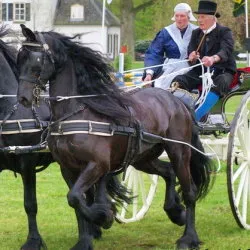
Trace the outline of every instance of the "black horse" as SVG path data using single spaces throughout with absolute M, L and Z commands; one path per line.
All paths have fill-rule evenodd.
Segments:
M 18 105 L 16 95 L 17 95 L 18 81 L 18 71 L 16 65 L 16 59 L 17 51 L 12 47 L 0 40 L 0 60 L 1 64 L 0 71 L 0 94 L 5 96 L 0 99 L 0 172 L 4 170 L 10 170 L 20 174 L 22 178 L 24 189 L 24 206 L 28 219 L 28 234 L 27 239 L 21 248 L 22 250 L 29 249 L 38 250 L 45 246 L 42 238 L 38 230 L 36 218 L 37 212 L 36 185 L 36 173 L 45 169 L 48 165 L 54 161 L 50 153 L 32 153 L 18 154 L 8 153 L 6 149 L 10 146 L 26 146 L 39 144 L 43 130 L 47 126 L 50 119 L 50 112 L 48 106 L 43 102 L 39 108 L 26 108 L 21 105 Z M 0 36 L 1 38 L 8 34 L 9 30 L 2 26 L 0 32 Z
M 102 184 L 108 173 L 116 171 L 130 163 L 137 169 L 148 173 L 162 176 L 166 182 L 167 187 L 164 208 L 171 220 L 180 225 L 185 224 L 185 230 L 183 235 L 177 242 L 177 247 L 182 249 L 199 247 L 200 242 L 195 227 L 195 205 L 197 200 L 207 194 L 211 181 L 209 173 L 211 162 L 205 155 L 191 148 L 187 144 L 191 144 L 204 153 L 204 151 L 192 121 L 192 117 L 188 109 L 176 98 L 166 91 L 155 88 L 146 89 L 135 92 L 129 95 L 122 92 L 114 85 L 111 75 L 112 70 L 99 53 L 94 51 L 89 48 L 81 46 L 70 38 L 54 32 L 34 33 L 22 24 L 22 31 L 27 40 L 23 44 L 18 56 L 18 66 L 20 70 L 20 80 L 18 94 L 19 101 L 26 106 L 30 106 L 38 98 L 38 94 L 48 81 L 52 110 L 53 122 L 50 127 L 50 133 L 48 139 L 48 145 L 54 157 L 65 170 L 64 176 L 69 179 L 72 175 L 73 185 L 68 195 L 68 202 L 73 208 L 77 208 L 84 217 L 87 223 L 93 223 L 97 225 L 109 225 L 113 215 L 106 189 Z M 88 205 L 86 198 L 86 194 L 94 184 L 98 184 L 98 190 L 94 204 Z M 182 207 L 177 195 L 174 190 L 175 173 L 180 184 L 186 211 Z M 80 249 L 93 249 L 88 229 L 85 229 L 85 237 Z M 157 159 L 164 149 L 167 152 L 172 166 Z M 66 100 L 57 102 L 58 96 L 68 96 Z M 83 97 L 78 99 L 74 97 L 79 95 Z M 78 175 L 74 174 L 78 170 Z
M 48 152 L 44 153 L 35 151 L 31 153 L 24 152 L 23 150 L 30 151 L 39 147 L 42 133 L 47 127 L 50 121 L 50 110 L 47 104 L 43 101 L 40 102 L 38 108 L 26 108 L 22 105 L 18 105 L 16 96 L 17 94 L 19 72 L 16 66 L 16 59 L 17 51 L 11 46 L 9 46 L 0 39 L 0 60 L 1 64 L 0 71 L 0 94 L 4 96 L 0 100 L 0 166 L 0 172 L 4 170 L 11 170 L 21 175 L 23 181 L 24 191 L 24 205 L 28 220 L 28 233 L 27 240 L 20 249 L 25 250 L 38 250 L 42 248 L 47 248 L 38 230 L 36 218 L 37 212 L 36 187 L 36 173 L 45 169 L 50 163 L 54 162 L 52 155 Z M 127 190 L 121 186 L 114 176 L 108 176 L 103 179 L 102 185 L 107 186 L 108 192 L 111 197 L 118 202 L 125 199 L 129 203 L 130 199 L 126 197 Z M 88 227 L 91 237 L 97 238 L 101 237 L 101 230 L 99 226 L 89 224 Z M 79 237 L 79 241 L 81 240 L 84 228 L 82 224 L 84 220 L 78 210 L 75 210 L 78 223 Z M 94 186 L 89 190 L 88 197 L 88 203 L 91 204 L 95 193 L 98 188 Z M 2 27 L 0 33 L 0 37 L 4 37 L 10 31 Z M 9 146 L 20 146 L 15 150 L 18 154 L 8 152 L 13 150 Z M 72 177 L 65 179 L 70 188 L 72 185 Z M 33 148 L 22 148 L 22 146 L 30 146 L 34 144 Z M 39 168 L 36 166 L 44 166 Z

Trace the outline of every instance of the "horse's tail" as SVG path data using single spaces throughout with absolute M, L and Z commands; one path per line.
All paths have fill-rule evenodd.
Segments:
M 107 186 L 107 191 L 109 195 L 115 202 L 115 208 L 114 206 L 115 212 L 117 212 L 116 208 L 117 204 L 118 206 L 122 206 L 124 201 L 125 202 L 128 204 L 131 204 L 133 200 L 133 197 L 131 191 L 129 190 L 123 185 L 122 184 L 118 176 L 116 175 L 110 174 L 108 175 Z
M 210 173 L 214 172 L 215 166 L 214 162 L 207 156 L 200 153 L 193 149 L 192 148 L 191 156 L 190 169 L 192 177 L 193 180 L 197 188 L 197 195 L 196 200 L 201 199 L 205 197 L 212 186 L 214 182 L 216 176 Z M 193 146 L 204 153 L 204 149 L 200 140 L 199 136 L 198 131 L 195 125 L 193 125 L 192 132 L 192 146 Z

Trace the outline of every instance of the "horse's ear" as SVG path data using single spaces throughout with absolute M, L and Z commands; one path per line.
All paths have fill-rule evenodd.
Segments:
M 35 42 L 36 40 L 35 34 L 28 28 L 24 25 L 22 24 L 20 24 L 22 31 L 23 35 L 25 36 L 28 41 Z

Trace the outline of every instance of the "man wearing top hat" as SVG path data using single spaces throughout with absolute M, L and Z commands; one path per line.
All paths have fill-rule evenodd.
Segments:
M 217 9 L 217 3 L 207 0 L 199 0 L 198 11 L 193 12 L 198 14 L 198 20 L 199 28 L 193 31 L 188 48 L 189 60 L 191 64 L 201 63 L 197 60 L 199 57 L 206 67 L 211 67 L 211 73 L 213 70 L 213 75 L 212 77 L 214 86 L 211 89 L 204 102 L 195 113 L 197 121 L 200 121 L 203 116 L 215 105 L 219 98 L 229 92 L 229 86 L 233 79 L 233 76 L 236 71 L 236 64 L 233 55 L 234 40 L 233 39 L 231 30 L 227 27 L 225 27 L 217 23 L 217 18 L 221 17 Z M 202 67 L 198 66 L 183 75 L 176 76 L 173 80 L 173 82 L 177 82 L 181 88 L 191 91 L 201 84 Z

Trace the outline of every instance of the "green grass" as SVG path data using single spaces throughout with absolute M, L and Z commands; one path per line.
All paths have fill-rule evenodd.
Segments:
M 115 222 L 111 229 L 103 231 L 103 238 L 100 240 L 94 240 L 94 248 L 97 250 L 123 250 L 127 249 L 138 250 L 152 249 L 157 250 L 170 249 L 174 249 L 175 242 L 182 234 L 184 229 L 171 223 L 166 216 L 162 208 L 164 199 L 164 183 L 160 180 L 158 186 L 157 191 L 152 204 L 146 216 L 140 221 L 128 224 L 119 224 Z M 65 250 L 70 248 L 76 243 L 77 237 L 77 227 L 73 209 L 68 206 L 66 198 L 67 188 L 60 174 L 58 166 L 53 165 L 43 172 L 38 174 L 37 183 L 38 202 L 39 204 L 38 221 L 40 232 L 47 244 L 48 249 L 57 250 Z M 241 229 L 237 225 L 233 217 L 229 204 L 227 193 L 225 169 L 217 175 L 214 187 L 205 200 L 197 203 L 196 216 L 196 226 L 200 239 L 204 242 L 201 249 L 217 250 L 221 249 L 225 250 L 246 249 L 250 247 L 249 232 Z M 8 250 L 19 249 L 27 236 L 26 216 L 22 206 L 23 201 L 22 194 L 22 184 L 20 176 L 15 180 L 13 173 L 9 171 L 3 171 L 0 176 L 1 185 L 0 196 L 1 194 L 0 207 L 0 250 Z
M 132 69 L 143 68 L 144 66 L 144 62 L 142 61 L 134 61 L 132 64 Z

